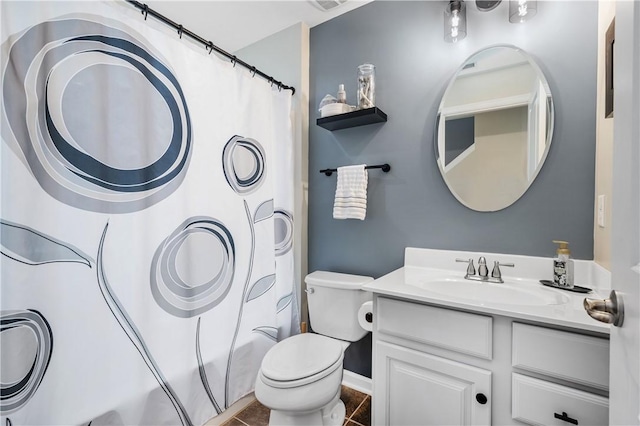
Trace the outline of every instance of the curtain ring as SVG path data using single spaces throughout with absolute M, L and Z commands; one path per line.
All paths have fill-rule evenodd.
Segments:
M 282 83 L 279 82 L 278 85 L 278 89 L 280 93 L 282 90 Z
M 231 58 L 231 62 L 232 62 L 234 69 L 235 67 L 237 62 L 237 58 L 234 54 Z
M 257 71 L 255 66 L 252 66 L 251 70 L 252 74 L 252 77 L 255 77 Z
M 148 12 L 149 9 L 147 4 L 144 4 L 143 7 L 143 9 L 141 13 L 144 15 L 144 19 L 147 20 Z
M 270 86 L 273 87 L 274 82 L 273 77 L 269 77 Z
M 178 34 L 180 39 L 182 38 L 183 30 L 183 25 L 180 24 L 177 31 L 178 31 Z
M 210 41 L 209 41 L 206 47 L 206 49 L 209 49 L 209 54 L 211 54 L 213 50 L 213 43 Z

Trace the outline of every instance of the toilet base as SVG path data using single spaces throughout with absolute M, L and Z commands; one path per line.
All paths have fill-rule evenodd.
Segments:
M 320 409 L 310 412 L 294 412 L 275 410 L 271 410 L 269 422 L 269 426 L 309 426 L 307 425 L 337 426 L 342 425 L 346 416 L 346 409 L 344 404 L 340 399 L 340 389 L 333 399 L 326 405 Z

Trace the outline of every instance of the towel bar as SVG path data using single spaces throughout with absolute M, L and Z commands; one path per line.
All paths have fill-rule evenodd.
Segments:
M 386 173 L 390 171 L 391 167 L 389 164 L 385 163 L 386 164 L 367 166 L 365 166 L 365 169 L 382 169 L 382 171 Z M 327 176 L 332 176 L 333 172 L 337 172 L 337 169 L 324 169 L 319 171 L 321 172 L 319 173 L 323 173 Z

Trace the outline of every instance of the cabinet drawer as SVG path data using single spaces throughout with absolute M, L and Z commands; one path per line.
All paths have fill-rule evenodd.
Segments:
M 473 314 L 414 303 L 379 297 L 377 301 L 376 312 L 377 331 L 422 343 L 432 345 L 486 359 L 492 359 L 492 317 Z
M 581 426 L 586 425 L 608 425 L 608 399 L 603 397 L 541 380 L 514 373 L 512 377 L 512 415 L 513 419 L 533 425 L 548 425 L 567 426 L 573 424 Z
M 566 380 L 606 390 L 609 382 L 609 339 L 600 338 L 524 324 L 513 323 L 513 333 L 512 366 Z

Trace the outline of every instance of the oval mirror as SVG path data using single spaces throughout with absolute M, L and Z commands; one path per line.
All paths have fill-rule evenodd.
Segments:
M 477 52 L 463 63 L 448 85 L 439 107 L 436 128 L 436 159 L 443 177 L 452 194 L 464 205 L 476 211 L 497 211 L 505 208 L 517 201 L 527 190 L 539 172 L 548 153 L 553 131 L 554 113 L 550 89 L 543 73 L 531 57 L 522 50 L 512 46 L 493 46 Z

